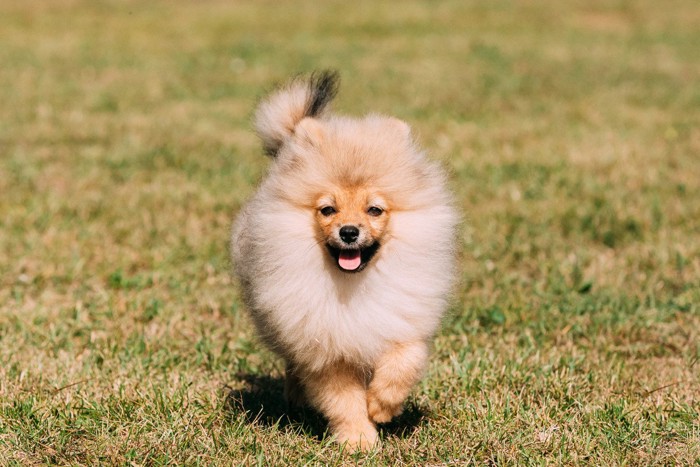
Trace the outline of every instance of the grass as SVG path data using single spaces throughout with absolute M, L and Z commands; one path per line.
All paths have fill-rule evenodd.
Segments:
M 700 463 L 700 41 L 700 9 L 694 0 L 651 1 L 339 2 L 156 2 L 59 0 L 45 3 L 7 0 L 0 7 L 0 415 L 0 465 L 120 465 L 343 464 L 394 465 L 531 464 L 644 465 Z M 249 116 L 264 88 L 294 73 L 327 66 L 340 69 L 344 83 L 336 108 L 353 115 L 376 110 L 409 120 L 427 150 L 448 167 L 465 220 L 461 233 L 461 279 L 449 314 L 438 337 L 428 375 L 411 396 L 406 414 L 383 430 L 383 449 L 367 455 L 348 456 L 326 439 L 324 421 L 312 413 L 286 413 L 281 398 L 281 363 L 257 343 L 229 273 L 227 242 L 231 220 L 265 170 L 266 162 L 250 129 Z

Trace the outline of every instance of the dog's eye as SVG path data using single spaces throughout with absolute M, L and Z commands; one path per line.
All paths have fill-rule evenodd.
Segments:
M 383 212 L 384 211 L 380 208 L 375 206 L 371 206 L 367 211 L 367 213 L 371 216 L 375 217 L 380 216 Z
M 322 208 L 321 207 L 320 211 L 322 215 L 327 217 L 338 212 L 331 206 L 326 206 Z

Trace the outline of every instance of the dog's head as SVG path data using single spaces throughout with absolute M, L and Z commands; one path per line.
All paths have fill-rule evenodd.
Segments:
M 454 223 L 449 194 L 444 188 L 445 181 L 440 168 L 427 161 L 415 143 L 408 124 L 395 118 L 372 114 L 358 119 L 335 116 L 327 109 L 338 90 L 338 74 L 330 70 L 293 80 L 270 95 L 261 102 L 255 114 L 255 127 L 267 154 L 276 159 L 263 191 L 284 202 L 283 210 L 291 208 L 308 213 L 313 226 L 314 239 L 342 272 L 360 272 L 388 250 L 388 242 L 397 241 L 427 249 L 427 242 L 434 242 L 431 233 L 444 222 L 450 232 Z M 302 226 L 290 223 L 281 227 L 279 234 L 293 242 L 300 232 L 309 233 L 307 223 Z M 421 212 L 419 222 L 410 213 Z M 440 218 L 441 222 L 430 221 Z
M 391 219 L 403 212 L 426 208 L 436 199 L 434 191 L 435 179 L 431 166 L 426 163 L 423 155 L 415 146 L 409 126 L 404 122 L 393 118 L 374 115 L 359 119 L 334 118 L 330 119 L 305 118 L 296 125 L 292 134 L 281 147 L 276 157 L 278 163 L 273 168 L 274 190 L 289 203 L 310 213 L 317 243 L 325 250 L 324 254 L 343 272 L 356 273 L 363 270 L 379 257 L 398 232 Z
M 321 194 L 315 203 L 315 217 L 321 238 L 334 261 L 341 270 L 347 272 L 358 272 L 364 269 L 377 252 L 387 232 L 391 213 L 390 205 L 382 195 L 368 187 L 337 186 L 332 192 Z

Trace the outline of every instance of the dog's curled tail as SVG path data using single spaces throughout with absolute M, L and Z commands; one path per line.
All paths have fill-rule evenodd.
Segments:
M 337 93 L 339 82 L 339 75 L 337 71 L 326 70 L 315 72 L 306 78 L 297 78 L 272 93 L 260 102 L 254 116 L 254 127 L 263 144 L 264 152 L 271 156 L 275 156 L 286 138 L 292 135 L 297 124 L 305 117 L 318 117 L 322 115 Z

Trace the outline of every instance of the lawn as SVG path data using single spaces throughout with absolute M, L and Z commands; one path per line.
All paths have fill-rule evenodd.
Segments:
M 296 465 L 366 465 L 563 464 L 614 465 L 700 464 L 700 4 L 695 0 L 646 1 L 358 1 L 352 2 L 3 0 L 0 9 L 0 465 Z M 395 115 L 410 123 L 427 151 L 447 168 L 464 219 L 459 233 L 460 277 L 426 377 L 411 395 L 405 415 L 383 429 L 381 450 L 351 456 L 329 441 L 323 419 L 311 412 L 286 412 L 282 398 L 283 364 L 258 343 L 230 273 L 227 242 L 232 219 L 268 165 L 248 122 L 257 99 L 272 85 L 295 73 L 330 67 L 340 70 L 343 82 L 336 110 L 356 115 L 371 111 Z

